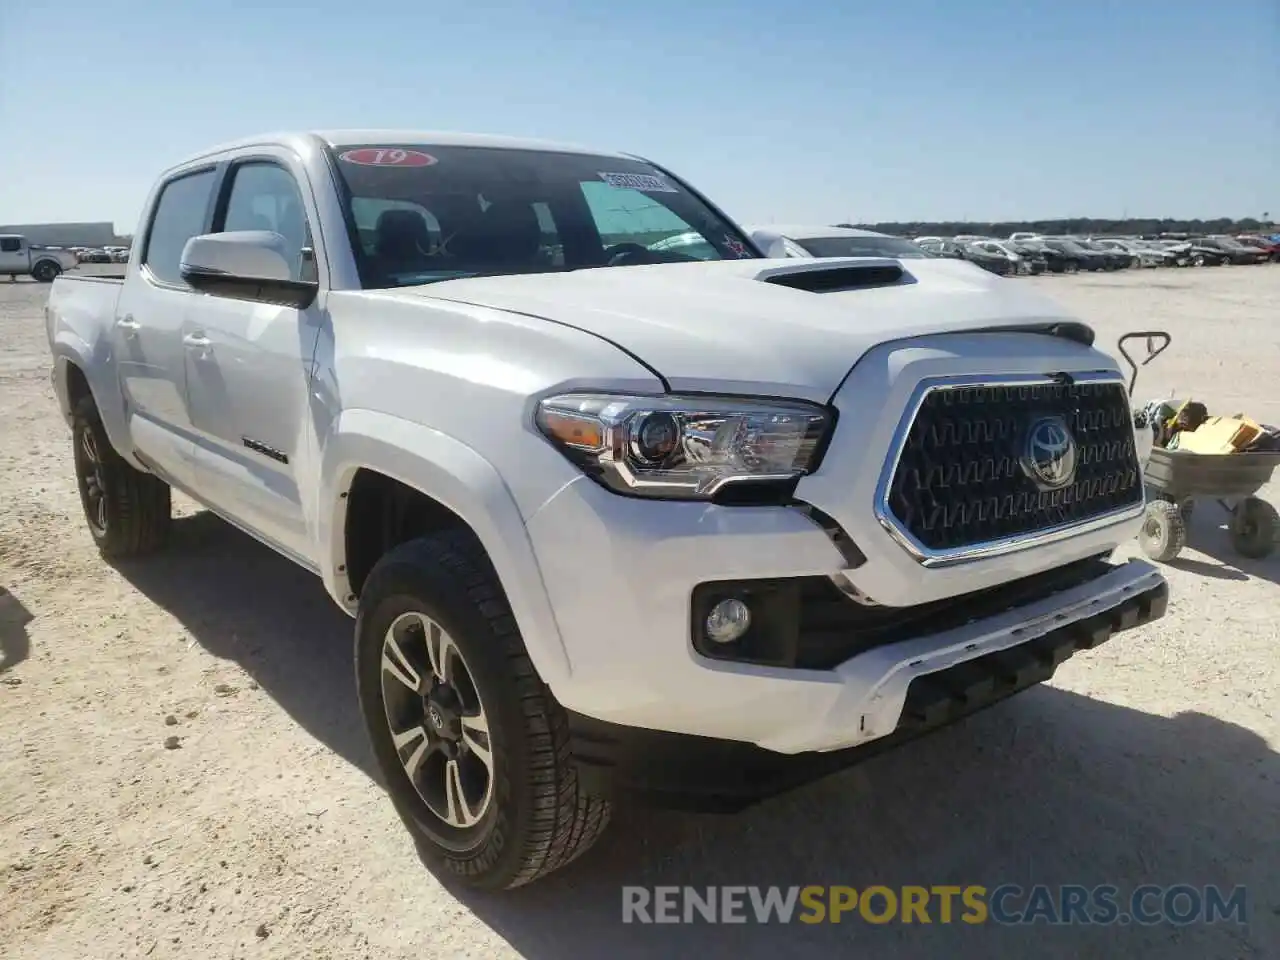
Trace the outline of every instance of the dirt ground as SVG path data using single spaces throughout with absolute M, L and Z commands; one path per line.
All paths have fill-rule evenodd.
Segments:
M 516 894 L 485 896 L 449 890 L 424 869 L 377 784 L 354 702 L 350 626 L 311 577 L 221 522 L 184 505 L 174 547 L 148 563 L 112 568 L 98 558 L 85 528 L 73 482 L 68 430 L 54 410 L 42 313 L 47 286 L 0 282 L 0 589 L 0 780 L 0 941 L 6 958 L 506 958 L 748 957 L 765 956 L 1227 958 L 1280 956 L 1280 557 L 1251 564 L 1232 555 L 1215 506 L 1201 505 L 1185 557 L 1167 569 L 1173 594 L 1168 618 L 1071 660 L 1052 682 L 939 734 L 733 818 L 622 811 L 604 842 L 570 869 Z M 951 925 L 625 926 L 620 923 L 622 884 L 985 884 L 1246 884 L 1249 925 L 1045 928 Z M 1176 337 L 1169 352 L 1144 372 L 1138 398 L 1192 394 L 1215 410 L 1280 423 L 1280 267 L 1230 267 L 1009 281 L 1035 283 L 1097 325 L 1104 346 L 1126 329 L 1163 326 Z

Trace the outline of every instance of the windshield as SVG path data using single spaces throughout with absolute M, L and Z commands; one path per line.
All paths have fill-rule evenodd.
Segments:
M 1045 242 L 1049 246 L 1060 251 L 1075 253 L 1089 252 L 1073 241 L 1059 240 L 1050 240 Z
M 465 277 L 559 271 L 582 268 L 758 257 L 743 234 L 695 195 L 647 163 L 635 160 L 557 152 L 481 147 L 389 144 L 374 146 L 339 146 L 334 148 L 349 223 L 357 241 L 355 252 L 364 288 L 384 288 Z
M 833 237 L 798 238 L 794 241 L 814 257 L 883 257 L 897 259 L 909 259 L 932 258 L 930 254 L 912 242 L 899 237 L 885 236 L 839 236 Z

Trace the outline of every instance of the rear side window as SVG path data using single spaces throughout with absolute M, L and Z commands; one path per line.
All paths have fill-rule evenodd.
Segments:
M 21 247 L 21 241 L 15 237 L 8 237 L 0 239 L 0 252 L 18 252 Z
M 171 180 L 163 188 L 154 213 L 142 261 L 158 279 L 172 283 L 182 283 L 179 267 L 182 250 L 189 239 L 204 232 L 209 202 L 215 179 L 215 171 L 208 170 Z

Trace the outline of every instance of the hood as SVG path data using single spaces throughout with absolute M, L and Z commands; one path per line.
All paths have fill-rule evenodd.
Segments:
M 671 389 L 773 395 L 827 402 L 858 358 L 880 343 L 928 334 L 1076 321 L 1056 305 L 1023 286 L 996 277 L 965 261 L 942 259 L 889 260 L 865 258 L 744 260 L 584 269 L 569 272 L 468 278 L 400 289 L 398 295 L 459 302 L 540 317 L 602 337 L 642 360 L 666 380 Z

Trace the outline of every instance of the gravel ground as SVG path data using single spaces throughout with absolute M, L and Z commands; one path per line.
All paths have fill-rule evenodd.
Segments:
M 208 957 L 555 958 L 820 956 L 1077 958 L 1082 956 L 1223 958 L 1280 956 L 1280 684 L 1280 554 L 1258 564 L 1235 559 L 1211 504 L 1198 510 L 1190 550 L 1168 570 L 1173 595 L 1168 618 L 1072 660 L 1046 685 L 922 741 L 736 817 L 719 818 L 624 810 L 603 843 L 574 866 L 531 888 L 504 897 L 452 891 L 426 872 L 376 784 L 353 696 L 349 622 L 333 607 L 316 580 L 224 524 L 183 504 L 174 548 L 150 563 L 113 568 L 100 561 L 85 529 L 73 482 L 69 437 L 51 394 L 42 312 L 47 286 L 0 283 L 0 584 L 0 789 L 0 941 L 8 958 Z M 1002 884 L 1247 884 L 1249 925 L 1035 928 L 954 925 L 624 926 L 619 922 L 622 884 Z M 1021 279 L 1042 287 L 1097 325 L 1104 344 L 1124 330 L 1158 325 L 1174 333 L 1174 347 L 1144 373 L 1138 398 L 1191 393 L 1217 410 L 1280 423 L 1280 266 Z

